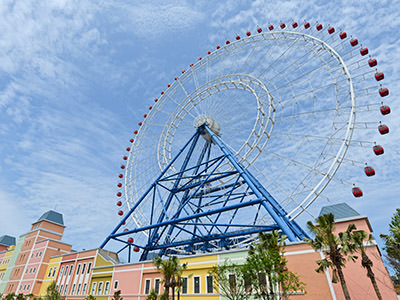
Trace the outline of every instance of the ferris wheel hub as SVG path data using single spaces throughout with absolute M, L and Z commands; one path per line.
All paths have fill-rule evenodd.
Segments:
M 206 125 L 212 132 L 218 136 L 220 135 L 220 126 L 212 117 L 205 115 L 200 115 L 195 118 L 193 122 L 193 126 L 197 129 L 204 125 Z M 211 137 L 207 132 L 203 132 L 201 136 L 209 142 L 213 141 Z

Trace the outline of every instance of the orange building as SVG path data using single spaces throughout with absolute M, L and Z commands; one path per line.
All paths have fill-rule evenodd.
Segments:
M 17 293 L 30 294 L 28 293 L 38 294 L 46 271 L 48 262 L 51 256 L 67 253 L 71 251 L 71 245 L 61 242 L 62 236 L 65 228 L 62 214 L 50 210 L 42 215 L 37 221 L 33 223 L 30 231 L 25 235 L 25 239 L 14 266 L 4 292 L 5 294 L 12 293 Z

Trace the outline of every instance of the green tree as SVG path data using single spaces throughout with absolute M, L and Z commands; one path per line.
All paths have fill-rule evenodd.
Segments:
M 61 300 L 61 297 L 59 291 L 57 290 L 56 283 L 54 280 L 47 288 L 46 293 L 46 297 L 45 295 L 46 300 Z
M 154 289 L 153 288 L 147 297 L 146 300 L 157 300 L 158 296 Z
M 16 295 L 14 294 L 16 293 L 9 293 L 5 296 L 5 300 L 14 300 Z
M 123 297 L 120 296 L 121 292 L 121 290 L 118 290 L 114 292 L 112 299 L 115 300 L 123 300 Z
M 230 264 L 226 262 L 224 264 L 220 264 L 217 266 L 213 266 L 209 273 L 214 278 L 214 282 L 213 280 L 215 290 L 219 290 L 220 294 L 230 300 L 243 300 L 248 299 L 251 291 L 247 289 L 249 285 L 245 284 L 246 277 L 246 273 L 243 267 L 235 264 Z
M 379 300 L 383 300 L 375 278 L 375 275 L 372 269 L 373 264 L 372 260 L 368 257 L 364 243 L 367 237 L 367 233 L 363 230 L 358 231 L 354 231 L 350 236 L 345 237 L 350 231 L 345 232 L 347 233 L 341 233 L 342 239 L 346 238 L 355 245 L 354 250 L 361 254 L 361 266 L 367 270 L 367 275 L 370 279 L 373 286 L 376 294 Z M 367 242 L 371 243 L 373 239 L 371 234 L 369 234 Z M 356 229 L 356 225 L 352 224 L 354 226 L 354 230 Z
M 161 273 L 163 274 L 164 292 L 166 299 L 169 299 L 169 290 L 172 289 L 172 299 L 175 299 L 175 291 L 177 286 L 179 291 L 179 285 L 181 284 L 181 278 L 183 271 L 187 268 L 187 264 L 180 265 L 178 257 L 174 256 L 170 256 L 167 260 L 163 260 L 159 257 L 154 258 L 153 261 L 154 264 Z M 179 292 L 178 293 L 178 297 L 180 297 Z
M 16 297 L 16 300 L 26 300 L 26 298 L 24 294 L 23 293 L 19 293 Z
M 96 300 L 96 298 L 94 296 L 90 295 L 89 295 L 85 297 L 85 300 Z
M 389 235 L 381 234 L 380 237 L 384 240 L 385 244 L 384 250 L 385 250 L 387 254 L 385 257 L 390 264 L 394 271 L 396 279 L 400 281 L 400 209 L 398 208 L 393 216 L 389 225 Z
M 187 269 L 187 263 L 181 264 L 183 265 L 178 264 L 177 269 L 175 275 L 175 283 L 177 290 L 177 295 L 178 300 L 180 300 L 180 294 L 183 283 L 183 279 L 182 277 L 183 271 Z
M 280 299 L 282 294 L 284 299 L 288 299 L 289 292 L 296 291 L 301 291 L 305 292 L 305 285 L 296 274 L 288 270 L 287 265 L 287 261 L 284 256 L 285 250 L 285 236 L 281 236 L 278 232 L 274 231 L 270 233 L 266 233 L 260 232 L 258 242 L 250 246 L 249 252 L 244 267 L 246 273 L 244 278 L 249 278 L 254 289 L 255 297 L 259 299 Z
M 346 253 L 352 252 L 352 244 L 347 242 L 334 234 L 335 227 L 334 216 L 331 212 L 330 214 L 320 215 L 316 220 L 317 225 L 315 225 L 310 221 L 306 223 L 308 227 L 315 235 L 315 239 L 304 239 L 316 250 L 325 252 L 325 258 L 317 261 L 318 267 L 315 271 L 319 273 L 328 268 L 332 268 L 332 282 L 337 284 L 339 278 L 344 295 L 346 300 L 351 300 L 343 272 L 343 268 L 345 267 L 346 257 L 345 259 Z M 353 225 L 355 224 L 350 224 L 346 231 L 349 235 Z M 354 256 L 347 257 L 353 261 L 357 258 Z

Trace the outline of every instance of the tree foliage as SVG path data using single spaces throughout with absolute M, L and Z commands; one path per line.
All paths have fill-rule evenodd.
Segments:
M 393 216 L 389 225 L 389 235 L 381 234 L 380 237 L 384 239 L 385 245 L 384 249 L 387 253 L 386 258 L 395 272 L 395 276 L 397 280 L 400 280 L 400 209 L 398 208 Z
M 252 245 L 249 250 L 249 254 L 244 265 L 246 278 L 250 279 L 253 294 L 258 299 L 281 299 L 282 295 L 284 299 L 288 299 L 290 293 L 298 291 L 305 292 L 305 284 L 299 280 L 298 275 L 288 270 L 286 257 L 284 257 L 285 249 L 285 242 L 286 236 L 281 236 L 278 232 L 274 231 L 270 233 L 259 232 L 259 236 L 258 243 Z
M 96 299 L 93 295 L 89 295 L 85 297 L 85 300 L 96 300 Z
M 214 280 L 214 289 L 219 291 L 220 294 L 225 297 L 229 300 L 243 300 L 248 299 L 250 294 L 251 290 L 246 290 L 245 278 L 246 274 L 244 267 L 242 266 L 225 262 L 224 264 L 220 264 L 216 266 L 213 266 L 209 273 L 213 276 Z
M 350 243 L 346 240 L 344 235 L 338 236 L 334 234 L 335 227 L 334 216 L 331 212 L 330 214 L 321 215 L 316 220 L 317 225 L 314 225 L 311 221 L 307 222 L 307 226 L 315 235 L 315 239 L 304 239 L 316 250 L 325 252 L 325 258 L 317 261 L 318 267 L 315 271 L 319 273 L 324 271 L 328 268 L 332 269 L 332 282 L 337 283 L 339 279 L 346 300 L 351 300 L 342 269 L 345 267 L 346 259 L 346 254 L 354 251 L 354 244 Z M 350 224 L 346 231 L 346 235 L 349 235 L 355 228 L 354 224 Z M 353 261 L 358 257 L 349 255 L 348 259 Z
M 58 290 L 57 291 L 56 282 L 54 281 L 47 287 L 46 292 L 45 300 L 61 300 L 61 296 Z

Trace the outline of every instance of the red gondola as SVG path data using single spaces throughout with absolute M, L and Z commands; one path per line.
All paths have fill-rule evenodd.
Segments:
M 251 34 L 250 30 L 249 32 L 248 30 L 246 33 L 247 36 L 250 36 Z
M 287 26 L 286 25 L 285 23 L 281 23 L 280 26 L 281 29 L 283 29 Z
M 328 33 L 331 34 L 333 34 L 335 31 L 334 27 L 329 27 L 328 29 Z
M 128 230 L 130 229 L 126 228 L 122 231 L 125 232 L 130 231 Z
M 375 145 L 374 147 L 373 145 L 373 150 L 375 154 L 376 155 L 380 155 L 384 154 L 384 150 L 382 146 L 380 145 Z
M 207 53 L 208 55 L 211 54 L 211 51 L 208 51 Z
M 217 45 L 216 49 L 220 49 L 220 47 L 221 46 Z
M 154 102 L 158 102 L 158 98 L 156 98 L 155 97 Z
M 379 89 L 379 93 L 381 97 L 384 97 L 388 95 L 389 93 L 389 92 L 388 88 L 384 87 L 383 87 Z
M 341 39 L 345 39 L 347 37 L 347 33 L 346 32 L 342 32 L 339 34 L 340 38 Z
M 359 197 L 363 196 L 363 194 L 362 190 L 358 187 L 353 187 L 352 190 L 352 192 L 355 197 Z
M 139 122 L 138 125 L 141 126 L 142 126 L 142 122 Z
M 131 138 L 130 141 L 132 144 L 134 141 L 134 139 Z
M 122 216 L 123 215 L 123 211 L 119 210 L 118 213 L 119 216 Z
M 136 135 L 137 133 L 138 135 L 138 131 L 136 129 L 133 133 Z
M 120 167 L 121 169 L 125 169 L 125 165 L 121 165 Z
M 122 187 L 122 183 L 118 183 L 117 185 L 118 187 Z
M 307 21 L 304 25 L 305 29 L 311 28 L 310 27 L 310 23 L 308 22 Z
M 133 249 L 134 252 L 139 252 L 140 249 L 139 248 L 135 246 Z
M 292 25 L 293 28 L 297 28 L 298 27 L 298 23 L 297 22 L 293 22 Z
M 271 32 L 274 28 L 275 27 L 271 24 L 272 25 L 268 25 L 270 26 L 268 27 Z
M 377 65 L 377 60 L 373 58 L 372 58 L 368 60 L 368 63 L 370 67 L 373 67 Z
M 262 28 L 260 26 L 258 29 L 257 27 L 257 32 L 260 33 L 262 32 Z
M 384 79 L 384 73 L 382 72 L 376 72 L 375 75 L 375 79 L 378 81 L 380 81 Z
M 149 110 L 152 110 L 152 106 L 149 106 Z
M 367 47 L 362 47 L 360 50 L 360 54 L 363 56 L 367 55 L 369 52 Z
M 378 126 L 378 129 L 381 135 L 383 135 L 389 133 L 389 129 L 387 125 L 383 124 L 382 124 Z
M 121 191 L 120 193 L 119 191 L 116 195 L 119 197 L 123 196 L 122 195 Z
M 123 174 L 119 174 L 118 176 L 119 178 L 123 178 Z
M 370 177 L 370 176 L 374 176 L 375 174 L 375 170 L 370 166 L 366 166 L 364 169 L 366 175 Z
M 127 243 L 133 243 L 133 241 L 134 241 L 132 237 L 129 237 L 127 241 L 129 242 Z
M 123 160 L 127 160 L 127 158 L 129 157 L 125 156 L 124 155 Z
M 191 62 L 190 67 L 193 67 L 194 64 L 192 63 Z
M 230 44 L 230 41 L 228 39 L 226 42 L 226 45 Z
M 350 42 L 351 46 L 353 46 L 353 47 L 357 45 L 358 44 L 358 40 L 355 38 L 351 39 Z
M 147 118 L 147 114 L 144 114 L 144 118 Z M 169 84 L 169 86 L 170 86 L 170 85 Z
M 322 30 L 323 27 L 322 24 L 318 24 L 317 23 L 316 28 L 318 31 Z
M 390 113 L 391 111 L 389 106 L 387 105 L 382 105 L 380 108 L 381 113 L 382 115 L 386 115 Z
M 240 36 L 238 34 L 236 37 L 236 40 L 240 40 Z
M 120 201 L 118 201 L 117 204 L 117 206 L 122 206 L 122 202 Z

